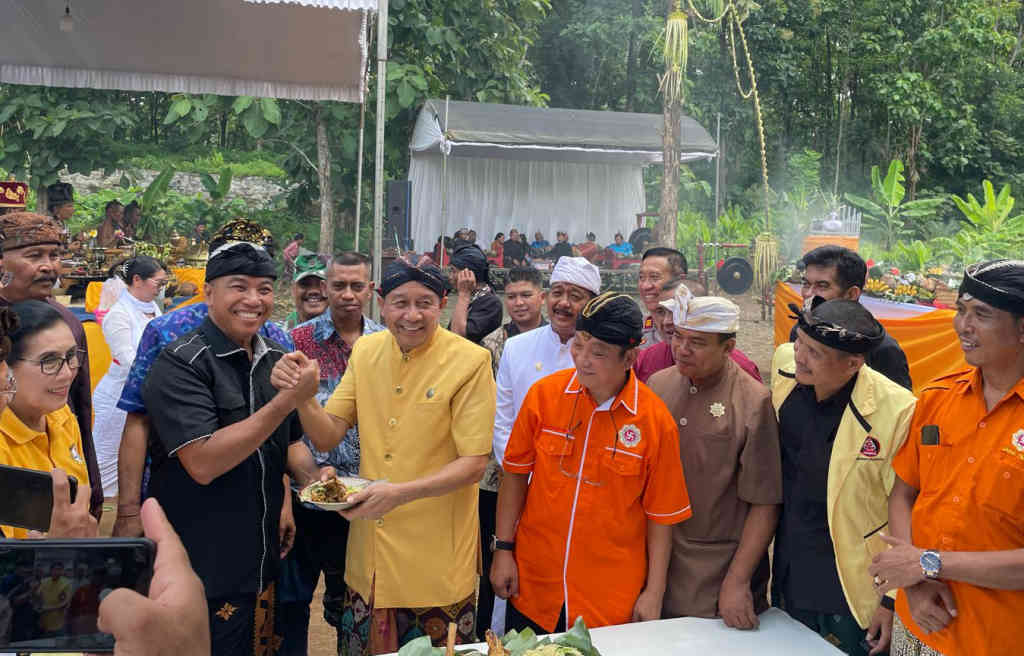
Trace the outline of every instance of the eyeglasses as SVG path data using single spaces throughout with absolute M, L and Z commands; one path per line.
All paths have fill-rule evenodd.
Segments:
M 569 445 L 569 440 L 575 440 L 574 432 L 582 426 L 582 420 L 578 422 L 574 425 L 573 422 L 578 403 L 579 396 L 582 391 L 575 397 L 571 414 L 564 435 L 564 447 L 559 458 L 559 468 L 562 474 L 571 479 L 578 479 L 582 473 L 582 466 L 579 473 L 568 472 L 564 467 L 564 458 Z M 599 487 L 603 485 L 603 481 L 601 480 L 600 473 L 603 468 L 599 463 L 598 471 L 600 476 L 597 481 L 590 480 L 585 475 L 582 478 L 583 483 L 595 487 Z M 614 418 L 613 412 L 609 408 L 609 415 L 615 428 L 614 436 L 617 436 L 619 431 L 618 425 Z M 612 453 L 613 460 L 617 453 L 617 438 L 613 437 L 613 445 L 610 449 Z
M 75 348 L 68 351 L 64 356 L 56 355 L 49 355 L 41 359 L 36 360 L 25 358 L 18 358 L 20 360 L 39 364 L 40 368 L 42 374 L 52 376 L 59 374 L 65 364 L 70 369 L 78 369 L 84 356 L 84 350 Z
M 165 278 L 166 279 L 160 279 L 150 278 L 155 284 L 158 289 L 164 287 L 169 284 L 169 279 Z

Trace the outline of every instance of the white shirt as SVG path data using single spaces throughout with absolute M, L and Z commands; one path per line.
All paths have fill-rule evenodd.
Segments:
M 108 374 L 117 382 L 123 384 L 135 358 L 136 350 L 144 329 L 151 319 L 161 314 L 160 309 L 155 302 L 143 302 L 136 299 L 126 287 L 121 293 L 119 300 L 110 309 L 102 322 L 102 330 L 113 359 Z M 151 313 L 154 317 L 147 317 L 146 313 Z
M 535 382 L 558 371 L 574 367 L 570 351 L 571 339 L 564 344 L 549 324 L 508 339 L 505 343 L 499 365 L 496 384 L 497 399 L 493 445 L 496 462 L 502 462 L 511 431 L 526 394 Z

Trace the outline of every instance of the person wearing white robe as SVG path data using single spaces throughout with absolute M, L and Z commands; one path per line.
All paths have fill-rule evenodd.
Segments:
M 168 279 L 168 273 L 159 260 L 146 256 L 137 256 L 126 261 L 117 273 L 126 281 L 126 288 L 122 291 L 118 300 L 107 313 L 102 323 L 102 330 L 112 357 L 110 368 L 94 390 L 93 403 L 95 414 L 93 431 L 98 463 L 105 497 L 104 510 L 109 504 L 113 509 L 117 491 L 117 470 L 118 454 L 126 413 L 116 407 L 133 361 L 144 329 L 150 320 L 162 314 L 156 300 Z

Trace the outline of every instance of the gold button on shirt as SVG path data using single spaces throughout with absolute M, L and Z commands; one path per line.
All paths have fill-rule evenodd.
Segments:
M 355 346 L 346 372 L 325 407 L 328 413 L 359 425 L 361 441 L 360 477 L 401 483 L 431 475 L 459 457 L 488 455 L 491 449 L 496 393 L 488 351 L 438 326 L 430 342 L 404 355 L 389 331 L 360 337 Z M 362 598 L 369 598 L 372 585 L 377 608 L 420 608 L 453 604 L 475 593 L 478 574 L 479 542 L 478 491 L 472 483 L 445 496 L 420 499 L 394 509 L 380 521 L 353 521 L 350 528 L 345 580 Z
M 87 467 L 83 454 L 81 437 L 76 417 L 66 406 L 46 415 L 47 433 L 35 431 L 24 424 L 9 408 L 5 408 L 0 416 L 0 464 L 25 468 L 49 473 L 53 468 L 58 467 L 77 479 L 79 492 L 88 494 L 90 487 Z M 4 536 L 11 538 L 27 538 L 27 529 L 1 526 Z

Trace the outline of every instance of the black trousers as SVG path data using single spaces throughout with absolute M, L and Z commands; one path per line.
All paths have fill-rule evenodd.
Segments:
M 494 556 L 491 552 L 491 537 L 494 533 L 495 525 L 495 517 L 498 512 L 498 493 L 480 489 L 480 543 L 483 547 L 483 572 L 480 576 L 480 598 L 476 600 L 476 635 L 478 640 L 484 640 L 484 635 L 491 626 L 491 617 L 494 613 L 494 590 L 491 586 L 491 565 L 494 561 Z
M 514 629 L 520 633 L 528 627 L 538 635 L 544 635 L 550 633 L 566 632 L 566 624 L 566 610 L 564 604 L 561 610 L 554 629 L 550 631 L 538 624 L 515 608 L 514 604 L 510 600 L 507 604 L 505 632 Z

